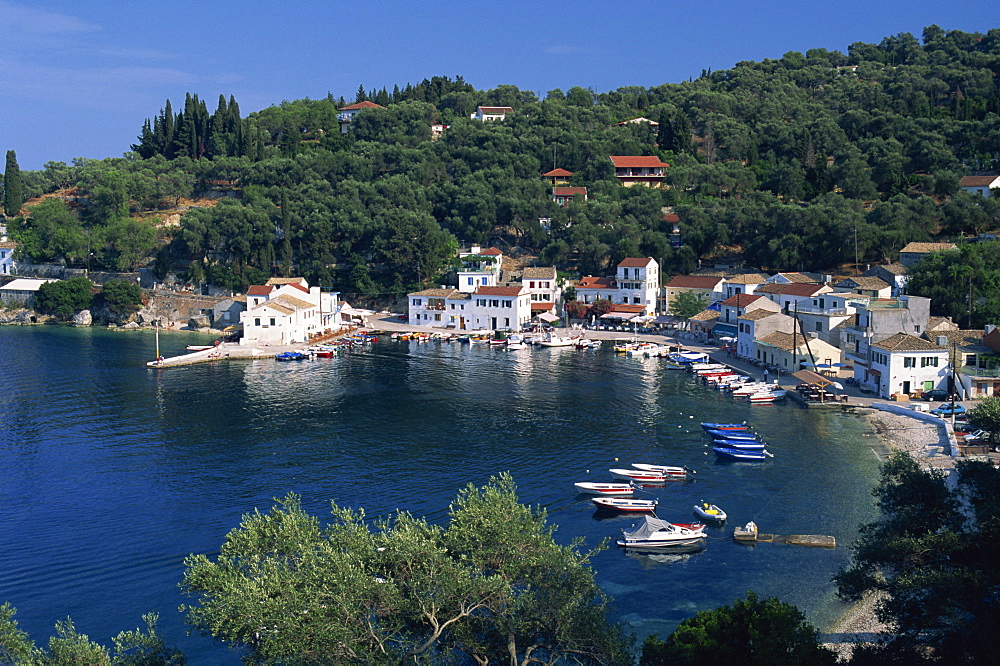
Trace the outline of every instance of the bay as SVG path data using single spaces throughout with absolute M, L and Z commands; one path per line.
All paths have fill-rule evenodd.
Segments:
M 20 626 L 41 643 L 52 635 L 54 623 L 70 615 L 80 631 L 105 644 L 119 631 L 140 625 L 143 612 L 159 611 L 161 632 L 195 663 L 238 663 L 238 656 L 199 634 L 188 636 L 178 605 L 187 601 L 178 588 L 186 554 L 215 552 L 245 512 L 273 507 L 275 498 L 298 492 L 307 510 L 324 519 L 331 503 L 363 508 L 372 516 L 406 510 L 434 521 L 446 520 L 448 504 L 466 483 L 483 484 L 502 470 L 513 473 L 522 502 L 545 507 L 562 543 L 581 535 L 591 547 L 641 519 L 633 516 L 606 518 L 572 488 L 573 482 L 610 480 L 606 469 L 635 462 L 687 465 L 698 472 L 693 480 L 647 489 L 645 497 L 659 497 L 661 518 L 689 523 L 693 504 L 704 499 L 720 504 L 732 517 L 727 528 L 710 528 L 704 551 L 685 555 L 636 555 L 611 547 L 593 559 L 599 584 L 615 598 L 612 616 L 638 635 L 669 633 L 682 619 L 754 591 L 793 603 L 822 628 L 844 609 L 834 598 L 830 576 L 847 561 L 858 525 L 875 517 L 870 494 L 879 466 L 864 424 L 852 416 L 785 405 L 752 406 L 717 393 L 653 359 L 625 359 L 606 349 L 538 348 L 509 352 L 484 346 L 384 341 L 338 358 L 280 365 L 268 359 L 152 371 L 143 364 L 153 356 L 153 333 L 47 327 L 0 327 L 0 504 L 5 526 L 0 532 L 0 599 L 17 607 Z M 764 463 L 718 463 L 707 447 L 698 422 L 747 420 L 766 437 L 776 457 Z M 732 543 L 732 526 L 753 519 L 766 533 L 835 535 L 839 548 L 832 550 L 766 544 L 750 547 Z M 159 338 L 166 357 L 205 337 L 175 333 Z

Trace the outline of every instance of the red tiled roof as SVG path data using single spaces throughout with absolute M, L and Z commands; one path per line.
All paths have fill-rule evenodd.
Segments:
M 666 213 L 663 217 L 663 221 L 668 222 L 675 223 L 680 222 L 679 214 L 673 213 Z
M 640 167 L 668 167 L 669 165 L 663 162 L 657 156 L 609 156 L 615 167 L 621 168 Z
M 960 187 L 987 187 L 993 184 L 999 177 L 995 175 L 990 176 L 966 176 L 961 178 L 960 183 Z
M 479 286 L 475 293 L 478 295 L 504 296 L 517 297 L 521 292 L 523 287 L 509 287 L 487 286 Z
M 367 100 L 360 102 L 341 108 L 340 111 L 361 109 L 376 108 L 384 109 L 385 107 L 372 102 Z
M 553 307 L 553 303 L 549 302 L 531 302 L 531 309 L 533 312 L 538 311 L 550 311 Z
M 615 289 L 615 281 L 613 278 L 597 277 L 585 276 L 577 283 L 577 288 L 592 289 Z
M 815 284 L 793 283 L 787 284 L 773 283 L 762 285 L 755 290 L 755 293 L 768 293 L 797 296 L 812 296 L 817 294 L 823 289 L 824 285 Z
M 272 285 L 253 285 L 248 288 L 247 295 L 250 296 L 258 296 L 269 295 L 274 288 Z
M 580 194 L 587 195 L 587 187 L 553 187 L 553 195 L 558 196 L 575 195 Z
M 714 289 L 721 284 L 725 280 L 720 277 L 707 277 L 697 276 L 677 275 L 672 278 L 666 287 L 706 289 Z
M 483 113 L 495 115 L 498 114 L 511 113 L 515 112 L 512 107 L 504 106 L 481 106 L 477 108 Z
M 478 253 L 482 256 L 501 256 L 503 252 L 494 247 L 492 247 Z
M 618 265 L 618 267 L 629 267 L 636 268 L 648 266 L 653 259 L 651 258 L 624 258 Z
M 644 305 L 628 304 L 615 304 L 610 312 L 619 312 L 633 314 L 638 314 L 644 311 L 645 307 Z
M 306 293 L 310 293 L 309 289 L 297 283 L 290 283 L 290 286 L 292 286 Z
M 565 177 L 572 176 L 573 172 L 560 168 L 557 168 L 543 174 L 543 176 L 554 177 L 562 176 Z
M 737 294 L 722 302 L 722 306 L 744 307 L 760 299 L 765 298 L 764 296 L 758 295 Z

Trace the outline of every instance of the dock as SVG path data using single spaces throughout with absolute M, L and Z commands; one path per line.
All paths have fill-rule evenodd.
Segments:
M 741 543 L 754 544 L 762 542 L 773 543 L 779 543 L 811 547 L 836 548 L 836 540 L 834 536 L 818 535 L 780 535 L 761 533 L 755 530 L 747 530 L 737 527 L 734 532 L 734 541 Z

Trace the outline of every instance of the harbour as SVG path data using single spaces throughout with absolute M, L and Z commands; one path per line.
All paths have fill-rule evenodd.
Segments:
M 288 491 L 302 494 L 304 507 L 323 520 L 331 501 L 382 516 L 400 509 L 441 521 L 458 489 L 509 469 L 524 503 L 545 507 L 562 543 L 581 535 L 590 548 L 638 522 L 635 516 L 601 514 L 573 483 L 611 481 L 608 469 L 623 466 L 615 460 L 686 466 L 697 471 L 690 479 L 645 487 L 635 497 L 658 499 L 657 515 L 678 522 L 692 522 L 691 506 L 705 499 L 720 504 L 732 517 L 727 525 L 707 527 L 705 549 L 690 553 L 635 553 L 612 546 L 593 557 L 599 584 L 615 598 L 614 618 L 639 635 L 667 632 L 696 611 L 729 603 L 749 589 L 796 604 L 819 626 L 841 615 L 828 578 L 845 562 L 858 525 L 875 516 L 869 493 L 878 471 L 864 423 L 839 412 L 740 402 L 697 383 L 654 358 L 627 358 L 609 349 L 534 349 L 510 352 L 485 346 L 383 341 L 338 357 L 289 365 L 262 358 L 233 363 L 207 363 L 160 372 L 145 367 L 155 343 L 153 331 L 118 333 L 96 329 L 0 328 L 0 340 L 13 355 L 0 376 L 8 390 L 0 409 L 4 505 L 12 525 L 0 538 L 0 563 L 7 572 L 2 597 L 17 608 L 21 626 L 36 636 L 50 636 L 54 622 L 71 615 L 79 630 L 100 641 L 139 624 L 142 612 L 159 611 L 161 631 L 198 663 L 238 663 L 238 657 L 198 636 L 187 636 L 177 606 L 185 601 L 177 589 L 187 553 L 213 553 L 244 513 L 268 509 Z M 751 421 L 773 446 L 776 457 L 763 463 L 717 462 L 698 423 L 702 421 Z M 792 548 L 780 543 L 750 550 L 733 542 L 732 528 L 753 519 L 777 534 L 836 534 L 838 548 Z M 161 335 L 164 356 L 178 355 L 197 335 Z

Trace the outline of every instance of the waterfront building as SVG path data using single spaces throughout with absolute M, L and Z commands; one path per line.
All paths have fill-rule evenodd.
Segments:
M 471 246 L 468 251 L 459 252 L 459 257 L 462 261 L 462 268 L 457 271 L 458 283 L 458 289 L 464 293 L 473 293 L 481 286 L 497 286 L 500 282 L 503 254 L 498 248 L 491 247 L 484 250 L 479 246 Z
M 895 395 L 906 395 L 934 389 L 947 389 L 950 370 L 947 346 L 943 346 L 919 337 L 905 333 L 897 333 L 871 345 L 871 361 L 867 371 L 879 396 L 884 399 L 890 399 Z M 948 340 L 942 336 L 941 341 Z
M 866 305 L 872 298 L 845 292 L 826 292 L 816 295 L 807 301 L 797 301 L 794 312 L 800 323 L 800 330 L 815 334 L 820 339 L 838 348 L 842 345 L 841 327 L 853 319 L 856 324 L 856 307 Z
M 243 344 L 289 344 L 305 342 L 311 337 L 329 328 L 333 319 L 335 307 L 329 295 L 323 300 L 319 286 L 310 287 L 304 278 L 271 278 L 266 285 L 253 285 L 246 291 L 247 309 L 239 315 L 243 327 Z M 322 305 L 326 305 L 326 311 L 322 313 Z
M 562 290 L 558 281 L 556 268 L 552 266 L 547 267 L 528 267 L 523 269 L 521 284 L 528 294 L 530 299 L 532 314 L 537 315 L 543 312 L 557 313 L 557 306 L 562 300 Z
M 659 286 L 659 265 L 653 258 L 627 258 L 618 263 L 616 277 L 597 277 L 587 276 L 581 279 L 576 286 L 577 299 L 585 303 L 592 303 L 598 300 L 609 300 L 612 304 L 641 305 L 640 315 L 655 316 Z
M 757 349 L 755 344 L 756 340 L 777 332 L 792 334 L 795 326 L 794 318 L 784 314 L 763 308 L 757 308 L 744 313 L 737 318 L 736 350 L 738 358 L 755 358 Z
M 531 296 L 522 285 L 512 286 L 481 286 L 471 293 L 452 288 L 442 288 L 428 289 L 408 294 L 408 323 L 412 325 L 469 330 L 492 330 L 503 329 L 518 331 L 528 324 L 532 317 Z
M 823 364 L 831 366 L 841 360 L 841 350 L 814 337 L 782 332 L 775 332 L 754 341 L 754 358 L 761 362 L 790 374 L 813 366 L 805 364 Z
M 930 317 L 930 298 L 915 296 L 902 296 L 895 299 L 870 299 L 867 303 L 855 302 L 856 318 L 840 326 L 841 336 L 840 348 L 844 351 L 846 362 L 853 364 L 855 379 L 863 386 L 875 391 L 882 385 L 881 370 L 872 367 L 871 346 L 897 334 L 903 333 L 913 336 L 920 336 L 929 329 Z
M 0 275 L 14 275 L 16 272 L 14 257 L 14 252 L 18 246 L 16 242 L 7 240 L 5 236 L 0 237 Z
M 31 308 L 34 304 L 35 295 L 40 287 L 45 283 L 58 281 L 53 279 L 17 278 L 0 288 L 0 303 L 20 307 Z
M 724 278 L 720 276 L 704 276 L 676 275 L 664 286 L 665 300 L 665 312 L 672 312 L 672 303 L 676 297 L 683 293 L 693 293 L 702 297 L 707 306 L 722 300 Z
M 780 311 L 780 306 L 761 295 L 737 294 L 720 303 L 720 316 L 712 331 L 716 338 L 725 337 L 737 338 L 738 333 L 737 320 L 750 310 L 762 309 L 775 313 Z

